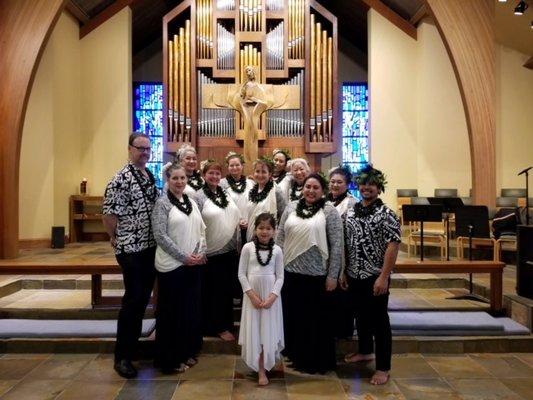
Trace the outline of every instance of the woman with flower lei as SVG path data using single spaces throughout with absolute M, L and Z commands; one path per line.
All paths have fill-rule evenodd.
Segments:
M 295 158 L 290 161 L 289 166 L 290 174 L 287 183 L 282 188 L 284 191 L 284 195 L 287 202 L 299 200 L 302 196 L 303 183 L 307 176 L 311 173 L 311 169 L 307 161 L 303 158 Z
M 270 160 L 264 158 L 256 160 L 253 164 L 253 177 L 256 183 L 249 192 L 247 204 L 247 233 L 246 238 L 248 242 L 253 239 L 255 219 L 259 214 L 267 212 L 275 216 L 278 221 L 282 214 L 286 204 L 281 189 L 275 185 L 272 179 L 272 173 L 274 166 Z
M 342 246 L 342 221 L 334 206 L 326 202 L 325 195 L 327 184 L 320 175 L 313 173 L 306 177 L 303 183 L 302 198 L 287 205 L 279 225 L 277 243 L 283 249 L 285 269 L 285 282 L 282 290 L 286 356 L 291 360 L 295 368 L 310 373 L 323 373 L 336 367 L 334 334 L 332 328 L 332 294 L 336 287 L 341 268 Z
M 233 290 L 234 282 L 237 278 L 238 263 L 237 246 L 237 235 L 240 219 L 240 213 L 238 207 L 225 190 L 219 185 L 222 174 L 222 164 L 209 160 L 203 162 L 201 166 L 205 184 L 196 194 L 196 200 L 206 227 L 207 261 L 202 278 L 202 299 L 204 334 L 211 336 L 217 335 L 227 341 L 236 340 L 231 331 L 233 327 Z
M 185 168 L 188 180 L 187 186 L 184 193 L 194 198 L 196 194 L 199 190 L 203 188 L 204 184 L 204 180 L 201 173 L 198 169 L 198 164 L 197 153 L 195 148 L 188 144 L 183 144 L 180 148 L 176 153 L 176 161 Z
M 247 211 L 248 195 L 255 183 L 255 182 L 244 175 L 244 159 L 242 155 L 235 152 L 229 152 L 225 159 L 228 170 L 228 175 L 220 181 L 220 186 L 227 191 L 230 196 L 238 207 L 241 213 L 241 228 L 246 230 L 247 224 L 246 222 L 248 218 Z
M 272 176 L 274 183 L 282 188 L 282 190 L 286 190 L 287 186 L 290 182 L 290 173 L 287 172 L 291 158 L 290 153 L 286 150 L 277 148 L 273 151 L 272 155 L 272 159 L 274 164 L 274 168 Z
M 329 192 L 327 197 L 328 203 L 334 206 L 341 217 L 342 218 L 348 210 L 353 208 L 357 200 L 348 190 L 349 185 L 352 181 L 352 174 L 350 170 L 347 166 L 340 165 L 329 171 Z M 351 300 L 347 292 L 339 287 L 335 290 L 334 296 L 336 305 L 334 311 L 334 320 L 335 334 L 337 338 L 352 338 L 354 330 L 354 315 Z M 341 276 L 344 271 L 345 261 L 343 254 Z

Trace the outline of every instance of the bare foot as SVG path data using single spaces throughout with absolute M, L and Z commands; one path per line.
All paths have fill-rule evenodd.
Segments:
M 261 386 L 265 386 L 269 384 L 269 381 L 265 373 L 259 373 L 258 385 Z
M 221 333 L 220 332 L 219 337 L 225 341 L 233 341 L 235 340 L 235 336 L 232 333 L 228 331 L 225 331 Z
M 382 385 L 387 383 L 389 379 L 390 376 L 388 371 L 384 371 L 376 370 L 375 374 L 371 377 L 370 383 L 374 385 Z
M 350 353 L 345 356 L 344 361 L 347 363 L 354 363 L 364 361 L 369 361 L 374 360 L 375 356 L 374 354 L 366 354 Z
M 192 357 L 188 359 L 185 363 L 188 367 L 191 367 L 197 364 L 198 363 L 197 359 L 196 359 Z

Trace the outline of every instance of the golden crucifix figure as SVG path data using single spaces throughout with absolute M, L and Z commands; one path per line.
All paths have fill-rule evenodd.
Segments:
M 272 109 L 298 109 L 300 105 L 300 87 L 296 85 L 281 85 L 261 84 L 256 82 L 256 75 L 253 66 L 245 66 L 246 80 L 242 85 L 236 84 L 210 84 L 204 85 L 202 94 L 203 108 L 230 108 L 239 112 L 244 122 L 244 140 L 243 151 L 246 164 L 250 166 L 252 162 L 258 158 L 258 143 L 261 132 L 259 128 L 261 115 L 266 111 Z

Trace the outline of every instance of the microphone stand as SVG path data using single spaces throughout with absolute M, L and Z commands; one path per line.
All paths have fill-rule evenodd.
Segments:
M 526 225 L 529 225 L 530 216 L 529 215 L 529 189 L 528 182 L 529 170 L 533 168 L 533 167 L 528 167 L 519 173 L 518 176 L 525 174 L 526 184 Z

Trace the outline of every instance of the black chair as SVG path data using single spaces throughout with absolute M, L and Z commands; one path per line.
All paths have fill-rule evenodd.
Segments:
M 501 197 L 508 197 L 521 198 L 525 198 L 526 194 L 526 190 L 521 188 L 502 188 L 501 191 Z
M 461 197 L 461 201 L 462 200 L 464 205 L 468 206 L 472 205 L 473 202 L 472 197 Z
M 434 190 L 434 197 L 458 197 L 458 190 L 456 189 L 444 189 L 440 188 Z
M 411 204 L 414 205 L 428 205 L 430 204 L 427 198 L 428 197 L 412 197 L 411 200 Z
M 416 189 L 397 189 L 397 197 L 418 197 L 418 190 Z
M 496 202 L 496 206 L 500 208 L 504 207 L 507 208 L 518 207 L 518 198 L 514 197 L 497 197 Z

